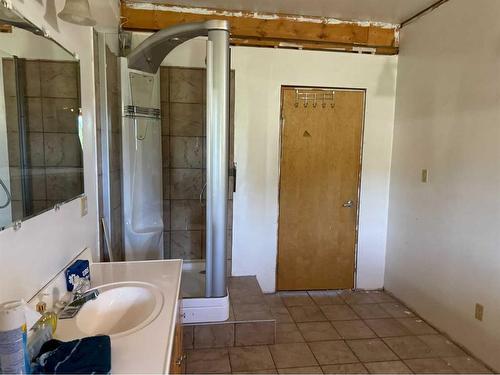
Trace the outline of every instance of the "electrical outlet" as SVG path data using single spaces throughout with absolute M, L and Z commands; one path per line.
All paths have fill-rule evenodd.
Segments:
M 427 183 L 428 181 L 428 170 L 426 169 L 422 169 L 421 174 L 421 182 L 423 183 Z
M 87 215 L 88 211 L 88 200 L 86 195 L 81 197 L 81 217 L 83 217 Z
M 475 318 L 480 321 L 483 321 L 484 307 L 484 306 L 478 303 L 476 303 L 475 308 Z

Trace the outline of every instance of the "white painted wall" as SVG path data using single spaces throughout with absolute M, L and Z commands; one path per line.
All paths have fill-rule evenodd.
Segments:
M 84 126 L 83 132 L 84 142 L 84 171 L 85 175 L 84 186 L 85 192 L 88 197 L 88 213 L 84 218 L 80 217 L 80 200 L 75 200 L 62 206 L 59 211 L 49 211 L 23 223 L 22 228 L 18 231 L 10 229 L 0 232 L 0 301 L 16 298 L 29 298 L 56 274 L 81 250 L 88 247 L 95 252 L 97 248 L 97 215 L 96 180 L 97 174 L 95 140 L 95 110 L 92 35 L 92 28 L 72 25 L 58 19 L 56 13 L 61 10 L 64 4 L 63 0 L 41 0 L 37 1 L 13 0 L 13 5 L 28 19 L 48 32 L 51 37 L 71 51 L 75 51 L 80 60 L 81 86 L 81 98 Z
M 41 36 L 36 35 L 28 31 L 18 28 L 13 28 L 12 33 L 0 33 L 0 50 L 12 56 L 30 59 L 68 60 L 74 60 L 73 56 L 62 48 L 57 44 Z
M 397 56 L 376 56 L 326 52 L 240 47 L 232 47 L 232 67 L 235 71 L 235 161 L 238 167 L 237 191 L 234 195 L 233 222 L 233 250 L 232 275 L 256 275 L 264 292 L 275 291 L 275 282 L 277 247 L 280 128 L 280 85 L 326 86 L 367 89 L 366 118 L 363 151 L 363 162 L 360 215 L 357 287 L 371 289 L 383 287 L 384 275 L 390 169 L 395 97 Z M 177 47 L 162 64 L 172 66 L 205 67 L 205 41 L 201 37 Z M 133 47 L 147 37 L 147 33 L 134 33 Z
M 500 29 L 498 22 L 500 3 L 496 0 L 454 0 L 442 6 L 432 13 L 403 29 L 401 37 L 391 181 L 388 241 L 385 286 L 425 318 L 472 351 L 479 358 L 500 371 L 500 239 L 500 126 L 500 57 L 499 53 Z M 475 302 L 483 304 L 485 308 L 484 322 L 474 320 Z M 429 184 L 419 182 L 422 168 L 429 168 Z
M 366 104 L 366 116 L 363 145 L 363 165 L 361 185 L 357 287 L 370 289 L 383 287 L 389 183 L 397 60 L 396 56 L 374 56 L 327 52 L 239 47 L 233 49 L 232 60 L 236 75 L 235 118 L 235 160 L 238 166 L 237 192 L 234 196 L 233 251 L 233 275 L 256 274 L 260 284 L 265 292 L 274 292 L 277 248 L 280 129 L 280 89 L 282 85 L 289 85 L 363 88 L 367 89 Z

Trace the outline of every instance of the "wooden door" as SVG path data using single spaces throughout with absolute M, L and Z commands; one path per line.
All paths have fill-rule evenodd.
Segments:
M 282 88 L 282 141 L 280 179 L 277 289 L 283 290 L 347 289 L 354 288 L 355 258 L 358 202 L 361 162 L 362 135 L 364 115 L 364 90 L 325 90 Z

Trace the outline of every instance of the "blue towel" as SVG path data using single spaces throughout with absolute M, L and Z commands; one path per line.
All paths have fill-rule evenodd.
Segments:
M 64 342 L 57 340 L 48 340 L 42 347 L 39 354 L 34 360 L 32 364 L 32 373 L 37 374 L 105 374 L 110 373 L 111 367 L 111 346 L 109 336 L 94 336 L 68 342 Z

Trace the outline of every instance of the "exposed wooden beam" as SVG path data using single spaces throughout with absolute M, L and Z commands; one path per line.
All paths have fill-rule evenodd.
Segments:
M 0 24 L 0 32 L 3 33 L 12 33 L 12 26 L 10 25 L 4 24 Z
M 215 10 L 184 8 L 168 6 L 145 6 L 126 1 L 122 2 L 121 13 L 123 21 L 122 27 L 127 30 L 150 31 L 155 31 L 175 25 L 190 22 L 198 22 L 213 19 L 223 19 L 229 21 L 231 28 L 231 43 L 237 45 L 243 45 L 269 47 L 282 47 L 291 43 L 300 48 L 308 49 L 357 51 L 359 47 L 372 49 L 374 53 L 383 54 L 398 54 L 398 27 L 393 25 L 380 25 L 332 20 L 316 17 L 303 18 L 295 16 L 245 13 L 240 12 L 236 13 Z

